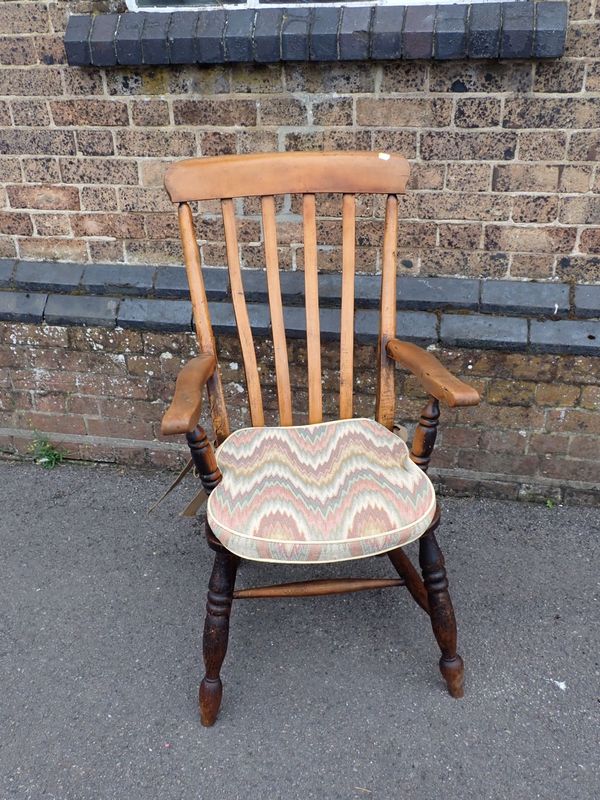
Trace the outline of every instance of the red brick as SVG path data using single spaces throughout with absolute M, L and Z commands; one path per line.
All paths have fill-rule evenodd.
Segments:
M 163 126 L 169 124 L 169 110 L 167 101 L 146 99 L 132 102 L 130 106 L 132 121 L 134 125 L 143 126 Z
M 130 419 L 126 421 L 107 418 L 106 417 L 100 418 L 86 417 L 85 424 L 89 435 L 133 439 L 150 440 L 154 438 L 152 425 L 140 420 Z
M 581 391 L 579 387 L 568 385 L 554 383 L 550 384 L 540 384 L 536 390 L 536 401 L 539 405 L 557 407 L 570 407 L 575 406 L 580 395 Z
M 81 214 L 72 216 L 71 220 L 74 236 L 97 236 L 133 239 L 138 238 L 144 238 L 146 234 L 143 214 L 103 214 Z
M 234 100 L 227 98 L 223 99 L 177 100 L 173 101 L 173 110 L 175 125 L 196 125 L 206 127 L 247 126 L 257 124 L 257 105 L 255 101 L 247 100 Z
M 62 85 L 59 71 L 46 66 L 36 67 L 17 67 L 11 66 L 0 68 L 0 83 L 3 95 L 19 97 L 24 96 L 36 96 L 45 97 L 62 94 Z M 3 15 L 6 7 L 3 3 Z
M 33 232 L 33 227 L 30 216 L 25 213 L 0 212 L 0 234 L 31 236 Z
M 56 236 L 70 236 L 72 231 L 68 215 L 64 214 L 41 213 L 33 214 L 31 218 L 35 226 L 35 232 L 37 236 L 51 237 Z
M 196 146 L 194 134 L 186 131 L 148 131 L 127 130 L 116 132 L 117 150 L 120 155 L 150 157 L 162 157 L 167 153 L 172 157 L 193 156 L 196 152 Z
M 5 65 L 32 65 L 38 63 L 38 58 L 34 40 L 32 37 L 15 37 L 13 36 L 0 38 L 0 64 Z
M 10 204 L 14 208 L 27 208 L 51 210 L 74 210 L 79 209 L 79 193 L 77 189 L 72 187 L 44 185 L 26 186 L 13 185 L 6 188 Z
M 41 260 L 66 261 L 83 262 L 87 261 L 87 250 L 85 241 L 73 239 L 64 239 L 46 238 L 34 239 L 21 239 L 19 244 L 20 254 L 22 259 Z
M 564 409 L 559 411 L 549 411 L 547 417 L 547 430 L 555 432 L 587 433 L 596 435 L 600 434 L 600 414 L 585 410 L 571 409 Z
M 50 108 L 56 126 L 125 126 L 129 124 L 129 119 L 126 104 L 122 102 L 93 99 L 94 100 L 78 100 L 50 101 Z
M 68 414 L 48 414 L 32 411 L 19 414 L 17 420 L 17 425 L 33 430 L 45 433 L 54 433 L 52 432 L 75 434 L 85 434 L 85 424 L 82 418 Z
M 138 170 L 136 161 L 123 159 L 109 159 L 103 158 L 64 158 L 59 160 L 60 169 L 63 182 L 69 184 L 108 184 L 125 185 L 138 183 Z
M 356 120 L 358 125 L 386 127 L 441 127 L 449 124 L 452 112 L 452 105 L 450 100 L 437 98 L 432 99 L 396 98 L 375 98 L 367 97 L 356 100 Z

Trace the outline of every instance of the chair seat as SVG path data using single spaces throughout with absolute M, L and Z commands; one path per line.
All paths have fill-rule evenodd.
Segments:
M 371 419 L 350 419 L 294 427 L 248 428 L 235 431 L 217 450 L 217 461 L 224 478 L 210 495 L 207 506 L 207 519 L 214 534 L 227 549 L 243 558 L 260 561 L 288 563 L 332 562 L 361 558 L 392 550 L 418 538 L 426 531 L 435 514 L 436 498 L 431 481 L 410 459 L 405 443 L 386 428 Z

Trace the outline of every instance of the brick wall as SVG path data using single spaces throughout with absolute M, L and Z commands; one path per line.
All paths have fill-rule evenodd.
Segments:
M 188 457 L 185 446 L 160 438 L 159 421 L 172 395 L 174 379 L 182 364 L 197 351 L 191 334 L 170 334 L 136 330 L 8 324 L 0 326 L 0 453 L 25 455 L 37 431 L 49 431 L 49 438 L 72 458 L 127 464 L 175 467 Z M 443 492 L 600 504 L 597 476 L 600 441 L 600 377 L 596 359 L 582 356 L 521 354 L 463 349 L 438 348 L 435 354 L 457 374 L 477 387 L 483 397 L 480 407 L 455 410 L 443 408 L 438 444 L 433 464 L 433 474 Z M 220 359 L 233 428 L 249 424 L 239 348 L 233 336 L 220 337 Z M 375 384 L 372 345 L 357 346 L 355 414 L 373 416 Z M 305 344 L 297 340 L 290 342 L 290 367 L 296 421 L 304 422 L 307 404 L 306 389 Z M 398 373 L 398 420 L 412 430 L 425 398 L 413 377 Z M 268 338 L 257 341 L 267 422 L 276 422 L 277 414 L 272 346 Z M 324 393 L 324 413 L 329 419 L 337 415 L 338 352 L 331 346 L 323 352 L 323 370 L 329 391 Z
M 13 1 L 3 3 L 0 19 L 0 137 L 0 257 L 156 264 L 182 262 L 174 214 L 161 188 L 163 171 L 168 160 L 201 154 L 316 148 L 388 149 L 403 152 L 413 164 L 412 190 L 403 202 L 399 270 L 411 274 L 442 274 L 589 281 L 600 281 L 600 173 L 596 164 L 600 150 L 600 11 L 596 0 L 572 0 L 566 57 L 549 62 L 427 62 L 291 64 L 260 67 L 246 65 L 152 69 L 84 69 L 65 66 L 62 37 L 68 11 L 82 12 L 119 7 L 117 2 Z M 378 256 L 372 245 L 371 220 L 381 214 L 380 205 L 363 206 L 358 266 L 365 272 L 376 270 Z M 303 266 L 296 206 L 286 206 L 287 224 L 282 243 L 282 263 L 290 268 Z M 220 224 L 210 216 L 201 227 L 204 263 L 218 266 L 224 262 Z M 256 267 L 261 258 L 255 205 L 239 209 L 250 216 L 243 228 L 243 264 Z M 322 249 L 321 267 L 335 269 L 340 263 L 338 227 L 324 222 L 320 229 Z M 337 216 L 336 205 L 322 207 L 324 216 Z
M 411 192 L 402 201 L 398 269 L 401 274 L 546 279 L 600 284 L 600 0 L 572 0 L 566 56 L 551 62 L 429 62 L 302 64 L 98 70 L 71 68 L 64 63 L 62 36 L 68 11 L 115 10 L 117 2 L 9 0 L 0 12 L 0 258 L 87 263 L 182 264 L 175 214 L 161 187 L 167 162 L 189 156 L 265 150 L 349 148 L 402 151 L 412 162 Z M 182 445 L 160 440 L 157 427 L 182 360 L 196 350 L 190 335 L 98 327 L 0 324 L 0 448 L 5 454 L 25 453 L 36 431 L 44 432 L 72 457 L 114 462 L 174 466 L 185 456 Z M 437 346 L 441 360 L 483 391 L 480 408 L 444 412 L 435 473 L 443 490 L 598 503 L 597 456 L 600 439 L 600 383 L 596 359 L 585 356 L 449 349 Z M 358 266 L 361 272 L 377 272 L 380 203 L 359 199 Z M 240 356 L 233 338 L 223 338 L 221 357 L 234 426 L 247 423 Z M 338 202 L 324 197 L 319 207 L 320 269 L 340 268 Z M 281 266 L 303 268 L 298 201 L 292 196 L 281 204 Z M 255 202 L 238 205 L 244 267 L 262 266 L 261 231 Z M 216 267 L 225 263 L 222 227 L 212 206 L 199 221 L 203 264 Z M 372 346 L 357 349 L 357 413 L 373 413 Z M 413 379 L 400 379 L 402 420 L 412 425 L 423 401 Z M 301 409 L 306 407 L 303 345 L 292 342 L 294 396 Z M 336 398 L 335 347 L 324 352 L 327 414 L 334 415 Z M 263 371 L 267 409 L 274 411 L 272 366 Z M 261 360 L 272 357 L 268 339 L 260 339 Z

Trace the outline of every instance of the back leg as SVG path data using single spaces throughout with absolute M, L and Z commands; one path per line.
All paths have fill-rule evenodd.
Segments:
M 431 529 L 420 538 L 419 560 L 428 597 L 431 622 L 434 634 L 442 653 L 439 664 L 440 670 L 452 697 L 459 698 L 463 696 L 464 666 L 462 659 L 457 653 L 457 632 L 454 612 L 448 589 L 448 584 L 443 555 L 436 540 L 434 533 Z

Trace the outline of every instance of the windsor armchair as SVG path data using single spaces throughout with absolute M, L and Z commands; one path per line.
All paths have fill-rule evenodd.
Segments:
M 480 400 L 476 391 L 452 375 L 427 351 L 395 338 L 398 195 L 405 191 L 410 166 L 402 156 L 382 153 L 338 152 L 267 154 L 191 159 L 170 166 L 164 182 L 171 200 L 179 205 L 179 223 L 200 355 L 185 365 L 177 378 L 173 401 L 162 421 L 164 435 L 185 434 L 196 471 L 208 496 L 206 537 L 216 556 L 209 584 L 203 650 L 206 671 L 199 690 L 201 722 L 208 726 L 214 723 L 223 697 L 220 671 L 228 644 L 230 610 L 234 599 L 323 595 L 403 585 L 428 616 L 441 651 L 440 669 L 452 697 L 462 697 L 464 667 L 456 646 L 456 625 L 443 558 L 434 533 L 441 519 L 433 487 L 426 473 L 435 443 L 440 401 L 450 406 L 472 406 Z M 232 301 L 244 364 L 251 426 L 231 434 L 190 203 L 203 200 L 221 201 Z M 378 377 L 374 420 L 353 418 L 354 297 L 356 221 L 355 194 L 385 195 L 379 334 L 376 358 Z M 285 322 L 279 278 L 275 196 L 287 194 L 302 195 L 308 391 L 308 425 L 294 425 Z M 339 420 L 323 423 L 318 279 L 316 199 L 318 193 L 342 194 L 342 289 L 340 337 Z M 260 197 L 263 237 L 280 425 L 266 428 L 256 355 L 245 297 L 236 230 L 235 197 Z M 395 578 L 319 580 L 237 590 L 234 585 L 240 558 L 288 564 L 352 560 L 386 553 L 399 576 Z M 398 363 L 418 377 L 429 397 L 415 431 L 410 452 L 402 439 L 393 433 L 396 403 L 394 374 Z M 203 393 L 207 390 L 217 448 L 215 452 L 199 422 Z M 418 538 L 422 579 L 402 548 Z

